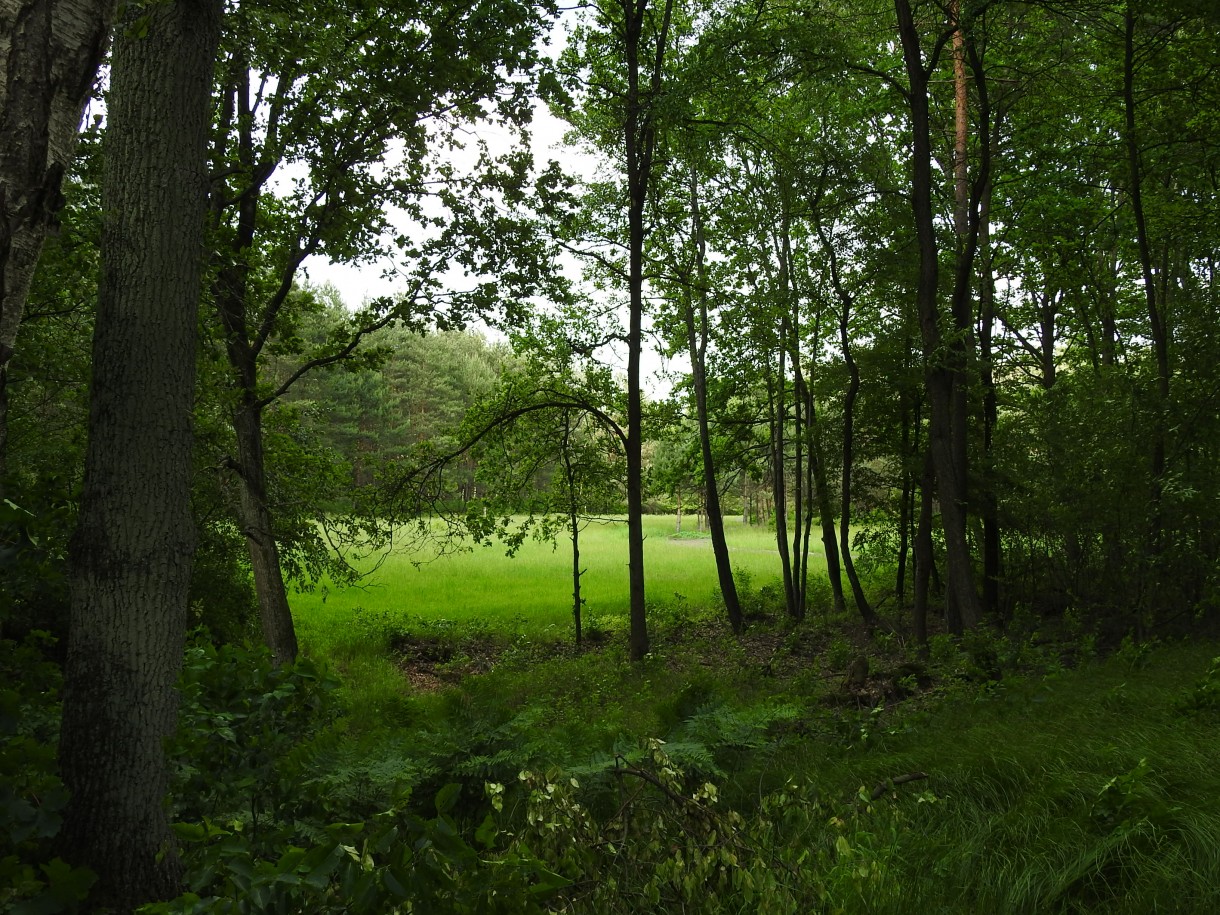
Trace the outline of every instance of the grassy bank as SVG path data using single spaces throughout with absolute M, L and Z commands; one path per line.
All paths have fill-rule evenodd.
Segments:
M 562 536 L 556 544 L 527 540 L 514 557 L 508 558 L 502 545 L 478 546 L 463 552 L 399 552 L 367 557 L 356 565 L 371 572 L 358 586 L 335 590 L 325 582 L 312 592 L 291 595 L 299 638 L 306 652 L 327 658 L 375 698 L 368 707 L 378 712 L 400 701 L 409 690 L 386 653 L 394 636 L 405 632 L 481 631 L 502 640 L 526 638 L 559 643 L 573 638 L 570 542 Z M 682 536 L 675 536 L 675 516 L 645 517 L 645 556 L 649 606 L 659 615 L 674 607 L 707 607 L 719 604 L 714 561 L 708 536 L 693 533 L 694 518 L 684 517 Z M 580 534 L 583 616 L 586 627 L 609 634 L 625 631 L 628 606 L 626 525 L 621 523 L 593 523 Z M 779 562 L 772 531 L 726 518 L 731 555 L 740 583 L 756 586 L 779 579 Z M 810 570 L 818 586 L 824 578 L 824 564 Z M 815 553 L 810 564 L 816 566 L 822 558 Z
M 326 763 L 345 773 L 330 795 L 356 781 L 367 790 L 407 790 L 426 805 L 448 785 L 460 786 L 454 818 L 473 824 L 486 815 L 486 784 L 504 786 L 498 822 L 511 848 L 527 849 L 572 883 L 551 903 L 571 912 L 997 912 L 1211 913 L 1220 901 L 1220 749 L 1216 727 L 1220 678 L 1206 676 L 1216 645 L 1181 643 L 1126 649 L 1105 660 L 1034 635 L 1018 640 L 982 636 L 963 650 L 942 639 L 921 667 L 897 638 L 870 641 L 857 631 L 815 622 L 795 631 L 761 624 L 742 640 L 731 639 L 715 614 L 671 606 L 657 614 L 655 653 L 641 665 L 631 665 L 614 639 L 579 655 L 537 636 L 505 641 L 483 628 L 459 625 L 397 633 L 394 659 L 399 680 L 423 666 L 437 675 L 426 686 L 408 686 L 392 708 L 368 714 L 379 697 L 364 684 L 352 688 L 341 739 L 327 744 Z M 860 688 L 843 687 L 843 668 L 862 653 L 870 658 L 870 676 Z M 412 652 L 442 645 L 453 649 L 439 664 Z M 1001 667 L 989 676 L 978 669 L 984 654 Z

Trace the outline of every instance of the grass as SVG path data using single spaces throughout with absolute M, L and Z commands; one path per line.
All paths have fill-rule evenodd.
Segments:
M 294 606 L 304 645 L 334 661 L 345 676 L 346 751 L 376 770 L 423 753 L 413 771 L 429 773 L 411 787 L 423 799 L 450 780 L 468 782 L 472 798 L 486 779 L 512 784 L 521 768 L 579 774 L 591 810 L 616 811 L 618 795 L 598 798 L 594 772 L 649 737 L 661 737 L 692 781 L 716 780 L 723 803 L 756 824 L 777 791 L 801 798 L 788 824 L 751 833 L 759 861 L 807 846 L 812 856 L 791 897 L 810 900 L 807 910 L 882 913 L 1208 913 L 1220 910 L 1220 711 L 1183 714 L 1180 700 L 1198 682 L 1218 648 L 1212 643 L 1176 643 L 1063 668 L 1060 645 L 995 641 L 996 652 L 1024 668 L 999 682 L 976 679 L 977 667 L 947 639 L 938 642 L 930 665 L 934 684 L 913 700 L 834 701 L 844 663 L 862 651 L 874 659 L 874 672 L 904 656 L 899 638 L 869 639 L 842 621 L 814 620 L 799 630 L 757 624 L 744 640 L 732 639 L 720 617 L 711 551 L 704 541 L 672 538 L 673 518 L 650 518 L 646 561 L 655 652 L 641 665 L 628 664 L 621 638 L 580 656 L 556 647 L 570 639 L 570 553 L 532 542 L 512 561 L 495 548 L 442 558 L 416 569 L 406 557 L 391 557 L 367 589 L 298 596 Z M 625 529 L 594 526 L 582 538 L 588 613 L 614 631 L 626 611 Z M 390 638 L 404 634 L 455 645 L 455 675 L 437 690 L 416 690 L 389 651 Z M 770 532 L 730 526 L 734 565 L 760 585 L 774 580 L 779 565 Z M 498 644 L 495 669 L 470 676 L 465 652 L 480 641 Z M 858 791 L 914 771 L 929 776 L 863 804 Z
M 1198 681 L 1218 649 L 1209 643 L 1163 645 L 1139 656 L 1083 661 L 1076 670 L 1060 667 L 1059 646 L 1024 648 L 1024 662 L 1044 666 L 983 683 L 969 677 L 970 660 L 941 646 L 930 690 L 904 703 L 832 702 L 839 680 L 829 658 L 833 634 L 823 623 L 810 624 L 815 639 L 802 650 L 792 635 L 760 626 L 742 643 L 728 636 L 717 615 L 679 607 L 661 612 L 655 654 L 640 665 L 629 665 L 620 646 L 579 655 L 557 653 L 532 636 L 514 641 L 491 672 L 457 678 L 445 689 L 405 696 L 398 719 L 353 728 L 361 759 L 376 761 L 387 736 L 394 754 L 425 753 L 431 777 L 414 785 L 417 796 L 427 799 L 445 782 L 462 781 L 474 799 L 487 779 L 512 785 L 521 769 L 578 775 L 590 809 L 610 818 L 619 803 L 611 785 L 600 785 L 595 773 L 651 737 L 660 737 L 692 786 L 714 779 L 724 808 L 741 812 L 749 829 L 775 792 L 791 792 L 799 807 L 781 829 L 752 831 L 744 849 L 766 862 L 806 845 L 813 856 L 791 895 L 812 901 L 825 892 L 828 907 L 796 910 L 884 913 L 1129 913 L 1220 911 L 1220 742 L 1216 709 L 1184 715 L 1180 701 Z M 780 676 L 763 673 L 755 648 L 770 639 L 792 647 L 795 662 Z M 887 779 L 917 771 L 929 776 L 864 805 L 858 797 Z M 899 647 L 865 643 L 880 669 Z
M 899 860 L 913 887 L 944 911 L 1044 912 L 1048 911 L 1213 912 L 1220 901 L 1220 854 L 1216 851 L 1220 830 L 1220 770 L 1215 763 L 1220 748 L 1211 719 L 1177 714 L 1174 701 L 1203 673 L 1215 645 L 1178 645 L 1161 648 L 1144 669 L 1133 669 L 1121 657 L 1044 678 L 1030 679 L 947 703 L 916 728 L 880 745 L 860 767 L 870 777 L 909 768 L 928 770 L 939 805 L 908 805 L 911 833 L 901 845 Z M 944 888 L 918 875 L 930 873 L 961 890 L 959 900 L 950 908 Z
M 767 794 L 801 783 L 823 804 L 805 826 L 810 844 L 824 843 L 828 861 L 834 861 L 836 832 L 827 828 L 827 817 L 838 817 L 860 865 L 875 865 L 860 883 L 846 870 L 834 891 L 838 912 L 1096 913 L 1209 912 L 1220 910 L 1220 748 L 1214 712 L 1184 716 L 1176 708 L 1217 650 L 1213 644 L 1178 644 L 1159 647 L 1138 670 L 1120 657 L 1067 670 L 980 684 L 940 669 L 938 686 L 924 700 L 872 710 L 826 707 L 805 677 L 779 683 L 760 678 L 755 667 L 734 656 L 671 655 L 634 670 L 599 659 L 544 660 L 463 682 L 456 690 L 476 707 L 546 708 L 546 720 L 532 722 L 528 738 L 546 749 L 550 765 L 577 766 L 593 749 L 624 746 L 625 735 L 664 737 L 694 781 L 716 776 L 724 803 L 751 812 Z M 705 727 L 708 721 L 750 722 L 781 704 L 792 711 L 745 741 L 735 731 Z M 925 772 L 929 779 L 892 790 L 865 810 L 856 798 L 859 790 L 909 772 Z M 718 761 L 720 776 L 701 768 L 703 757 L 686 749 L 693 740 Z M 795 837 L 779 834 L 776 849 L 756 848 L 759 855 L 778 853 Z
M 570 542 L 562 537 L 556 545 L 528 540 L 512 559 L 498 545 L 443 555 L 392 553 L 360 585 L 336 590 L 323 582 L 313 591 L 290 596 L 300 644 L 308 654 L 327 658 L 343 674 L 346 703 L 353 711 L 357 728 L 376 728 L 381 721 L 411 717 L 412 688 L 389 651 L 392 640 L 406 632 L 448 637 L 474 631 L 505 643 L 520 638 L 562 643 L 573 639 Z M 645 516 L 645 565 L 647 597 L 654 619 L 671 608 L 717 606 L 719 602 L 714 560 L 708 536 L 692 536 L 693 520 L 684 517 L 682 537 L 675 537 L 675 516 Z M 628 608 L 626 523 L 592 524 L 581 533 L 583 620 L 606 632 L 624 632 Z M 779 578 L 779 561 L 773 531 L 728 518 L 726 529 L 739 586 L 748 579 L 760 585 Z M 361 567 L 372 570 L 379 558 L 368 557 Z
M 568 633 L 572 624 L 571 554 L 569 541 L 563 537 L 555 544 L 527 541 L 514 558 L 507 558 L 501 546 L 476 546 L 470 551 L 439 556 L 392 553 L 362 584 L 341 590 L 329 588 L 325 582 L 314 592 L 293 594 L 292 607 L 303 644 L 325 650 L 333 643 L 348 641 L 357 609 L 390 615 L 404 625 L 416 620 L 476 624 L 507 633 Z M 685 519 L 683 537 L 674 538 L 674 516 L 645 517 L 645 568 L 650 606 L 687 602 L 704 607 L 718 602 L 715 565 L 708 537 L 690 537 L 690 518 Z M 581 534 L 582 593 L 585 619 L 612 628 L 627 615 L 628 601 L 626 524 L 593 524 Z M 779 562 L 772 531 L 727 519 L 727 532 L 734 568 L 759 583 L 779 577 Z M 363 568 L 373 568 L 374 558 L 363 561 Z

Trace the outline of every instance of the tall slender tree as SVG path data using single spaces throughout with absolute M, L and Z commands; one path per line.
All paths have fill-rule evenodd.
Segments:
M 564 93 L 552 107 L 573 122 L 582 136 L 612 162 L 622 183 L 589 198 L 592 204 L 602 204 L 606 225 L 592 226 L 590 222 L 575 231 L 611 239 L 625 257 L 625 263 L 585 249 L 599 269 L 607 271 L 626 292 L 628 327 L 623 342 L 627 350 L 627 389 L 626 442 L 630 619 L 629 651 L 633 660 L 640 660 L 650 649 L 645 604 L 644 546 L 643 429 L 642 360 L 645 328 L 647 207 L 658 164 L 658 142 L 664 130 L 664 95 L 668 87 L 667 70 L 673 50 L 675 0 L 607 0 L 591 5 L 589 19 L 581 25 L 559 63 L 571 86 L 581 85 L 581 106 L 570 108 L 571 97 Z M 614 201 L 605 207 L 607 196 Z
M 976 625 L 981 615 L 967 532 L 966 426 L 959 406 L 965 396 L 966 376 L 970 350 L 969 321 L 962 328 L 960 302 L 966 296 L 959 259 L 959 284 L 954 294 L 953 327 L 946 332 L 940 306 L 940 248 L 937 238 L 933 202 L 933 178 L 929 86 L 945 44 L 954 30 L 934 39 L 931 52 L 925 60 L 922 36 L 909 0 L 894 0 L 908 83 L 905 92 L 912 137 L 911 162 L 911 202 L 920 258 L 917 301 L 925 364 L 925 387 L 930 409 L 929 445 L 935 469 L 945 540 L 949 587 L 947 624 L 956 633 Z

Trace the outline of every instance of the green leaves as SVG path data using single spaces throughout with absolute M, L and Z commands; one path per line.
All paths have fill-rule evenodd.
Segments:
M 57 774 L 56 743 L 58 736 L 61 668 L 44 654 L 54 642 L 44 633 L 35 633 L 20 644 L 0 638 L 0 712 L 0 910 L 20 915 L 45 915 L 75 911 L 97 877 L 89 869 L 73 867 L 51 853 L 51 841 L 58 833 L 68 796 Z

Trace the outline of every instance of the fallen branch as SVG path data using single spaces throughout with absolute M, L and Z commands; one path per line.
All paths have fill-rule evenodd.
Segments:
M 616 758 L 616 766 L 611 772 L 620 778 L 625 775 L 629 775 L 651 784 L 676 803 L 694 810 L 706 818 L 717 820 L 715 813 L 693 799 L 677 793 L 650 772 L 633 767 L 619 766 Z
M 873 790 L 871 796 L 870 800 L 877 800 L 890 789 L 908 783 L 927 779 L 929 777 L 926 773 L 920 772 L 915 772 L 898 776 L 879 782 Z

